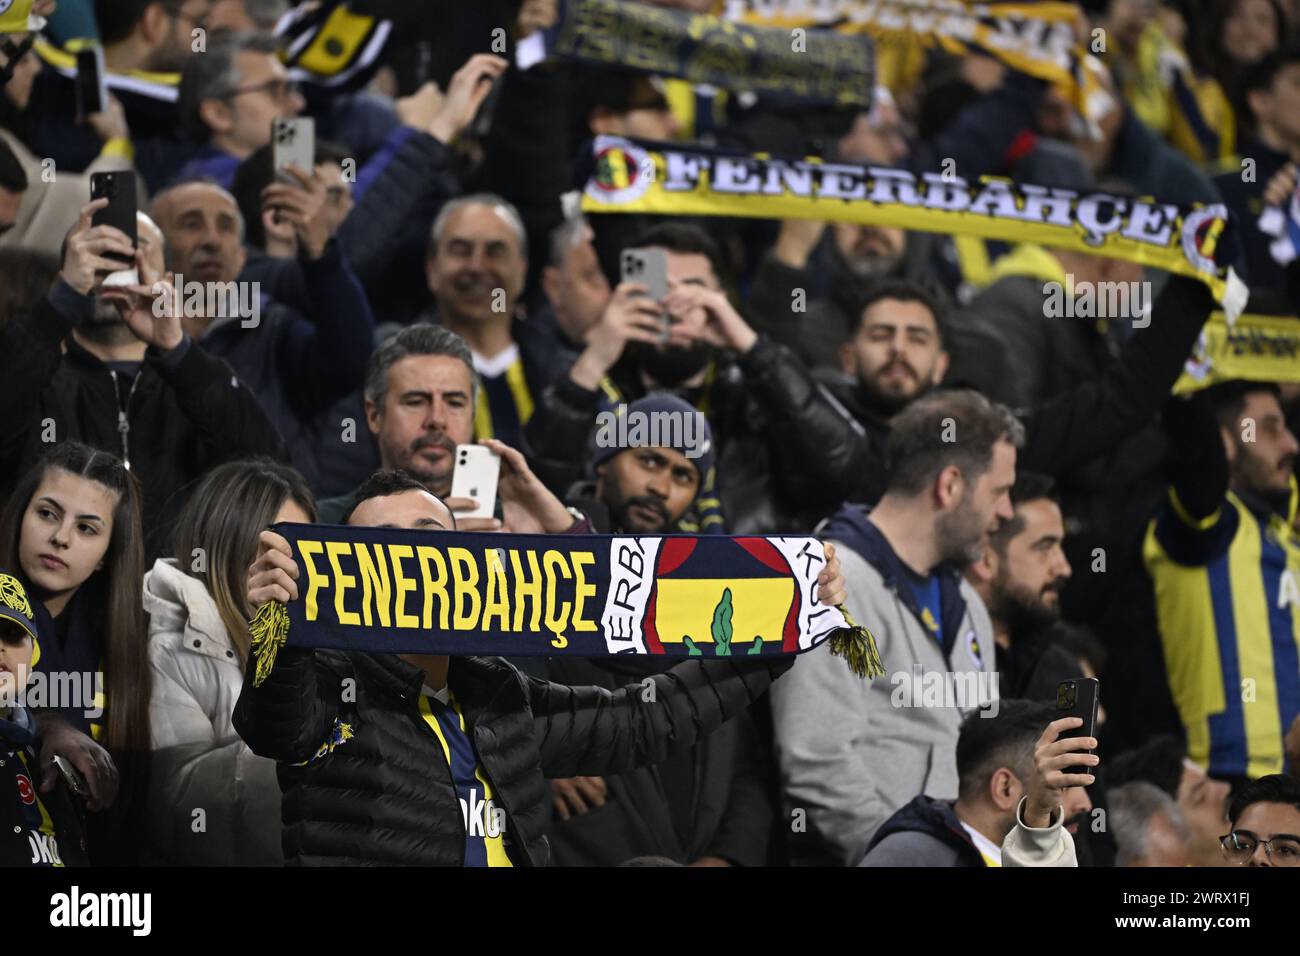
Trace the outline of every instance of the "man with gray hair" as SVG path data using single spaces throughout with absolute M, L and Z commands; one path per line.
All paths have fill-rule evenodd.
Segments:
M 483 442 L 501 458 L 497 516 L 489 518 L 466 517 L 457 513 L 475 509 L 476 501 L 449 496 L 457 446 L 473 442 L 475 410 L 480 384 L 469 347 L 454 331 L 428 323 L 416 323 L 383 341 L 370 358 L 365 378 L 364 395 L 366 422 L 378 445 L 382 470 L 401 470 L 418 480 L 456 515 L 457 530 L 547 533 L 574 532 L 579 526 L 590 528 L 584 516 L 568 508 L 533 475 L 520 452 L 493 438 Z M 353 494 L 322 500 L 317 504 L 321 523 L 342 523 L 356 501 Z
M 543 376 L 543 388 L 568 371 L 583 350 L 588 331 L 598 323 L 612 295 L 610 284 L 600 264 L 594 244 L 594 231 L 584 216 L 576 214 L 566 219 L 551 232 L 549 239 L 549 261 L 541 272 L 541 283 L 546 302 L 515 329 L 522 350 L 534 356 Z
M 260 33 L 222 33 L 209 37 L 205 53 L 186 60 L 179 91 L 180 118 L 186 134 L 201 149 L 178 173 L 178 181 L 206 176 L 229 190 L 239 162 L 270 141 L 273 120 L 297 116 L 306 104 L 277 55 L 280 45 L 275 37 Z
M 1189 865 L 1190 830 L 1176 801 L 1158 787 L 1142 781 L 1135 781 L 1108 791 L 1109 825 L 1117 847 L 1115 865 L 1122 867 L 1180 867 Z
M 997 707 L 993 629 L 986 609 L 960 569 L 979 556 L 1000 521 L 1013 517 L 1010 496 L 1023 428 L 1007 409 L 972 391 L 941 391 L 913 402 L 894 419 L 887 450 L 890 467 L 885 495 L 870 513 L 848 505 L 819 528 L 819 534 L 835 542 L 848 584 L 847 609 L 855 620 L 869 623 L 891 679 L 857 681 L 828 651 L 814 650 L 800 656 L 788 677 L 773 689 L 772 702 L 776 749 L 787 810 L 804 812 L 806 826 L 791 837 L 792 860 L 797 863 L 852 865 L 860 861 L 880 824 L 919 793 L 943 801 L 960 796 L 955 753 L 962 719 L 978 706 Z
M 453 199 L 444 205 L 434 221 L 425 266 L 428 288 L 437 301 L 418 320 L 442 325 L 457 334 L 469 348 L 483 386 L 473 411 L 480 437 L 496 437 L 513 447 L 520 447 L 522 429 L 533 411 L 535 385 L 540 373 L 522 353 L 514 336 L 529 264 L 524 222 L 515 207 L 497 195 L 481 193 Z

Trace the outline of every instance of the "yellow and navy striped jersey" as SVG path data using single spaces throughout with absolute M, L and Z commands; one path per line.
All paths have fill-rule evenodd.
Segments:
M 523 428 L 533 413 L 534 399 L 525 374 L 524 365 L 517 345 L 513 345 L 489 360 L 473 352 L 474 366 L 480 377 L 481 385 L 475 411 L 475 434 L 478 439 L 495 438 L 516 449 L 521 448 Z
M 497 805 L 493 789 L 480 764 L 463 715 L 453 695 L 448 690 L 446 704 L 437 696 L 426 692 L 420 696 L 420 714 L 439 742 L 450 771 L 465 823 L 466 841 L 464 865 L 472 867 L 512 867 L 508 851 L 507 823 L 505 808 Z
M 1290 521 L 1273 512 L 1252 510 L 1237 494 L 1229 491 L 1217 512 L 1201 520 L 1188 513 L 1172 490 L 1167 505 L 1148 528 L 1143 556 L 1154 586 L 1157 617 L 1169 685 L 1187 735 L 1189 756 L 1215 776 L 1258 776 L 1286 771 L 1283 738 L 1300 710 L 1300 541 Z

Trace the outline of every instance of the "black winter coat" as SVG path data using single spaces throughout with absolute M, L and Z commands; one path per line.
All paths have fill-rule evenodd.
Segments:
M 234 726 L 255 753 L 280 761 L 285 859 L 291 865 L 464 865 L 465 824 L 449 770 L 418 708 L 424 672 L 395 656 L 282 648 L 273 671 L 259 688 L 246 681 L 234 714 Z M 500 658 L 451 658 L 447 682 L 460 705 L 482 769 L 507 817 L 508 850 L 515 865 L 547 865 L 551 856 L 545 835 L 549 798 L 544 778 L 611 774 L 663 760 L 678 748 L 687 747 L 747 707 L 792 661 L 686 661 L 654 679 L 657 693 L 648 703 L 640 683 L 612 692 L 597 687 L 570 687 L 525 677 Z M 355 736 L 313 760 L 339 719 L 350 724 Z M 344 693 L 348 677 L 355 680 L 354 693 Z
M 764 334 L 747 354 L 720 366 L 699 407 L 706 405 L 716 450 L 717 483 L 728 533 L 739 534 L 806 531 L 848 497 L 838 485 L 846 474 L 860 480 L 864 470 L 880 464 L 867 445 L 862 427 L 834 401 L 790 350 Z M 564 494 L 583 474 L 604 393 L 583 389 L 564 374 L 544 390 L 524 431 L 526 452 L 536 473 L 556 494 Z M 628 403 L 646 393 L 633 370 L 619 364 L 609 375 Z M 820 510 L 810 510 L 809 501 L 829 496 L 831 503 Z M 836 494 L 826 495 L 826 484 L 835 479 Z
M 54 441 L 76 440 L 127 458 L 142 487 L 147 559 L 152 562 L 164 544 L 156 533 L 169 528 L 184 503 L 183 490 L 219 463 L 263 454 L 283 461 L 287 456 L 279 436 L 251 389 L 237 378 L 229 365 L 192 341 L 176 363 L 169 365 L 151 349 L 133 381 L 114 372 L 70 338 L 79 315 L 62 313 L 45 298 L 30 315 L 16 315 L 0 328 L 0 473 L 5 492 L 49 449 L 47 425 L 52 423 Z M 89 309 L 92 302 L 64 285 L 62 299 Z M 117 413 L 125 405 L 124 421 Z
M 762 866 L 766 861 L 775 804 L 767 785 L 772 782 L 768 754 L 759 741 L 750 715 L 740 713 L 686 752 L 674 755 L 689 769 L 677 773 L 690 783 L 689 798 L 685 786 L 672 787 L 664 776 L 664 765 L 641 768 L 604 777 L 608 793 L 605 804 L 564 821 L 555 818 L 548 833 L 557 866 L 615 866 L 637 856 L 662 856 L 687 864 L 706 856 L 719 857 L 740 866 Z M 666 669 L 659 658 L 552 658 L 547 661 L 549 675 L 557 681 L 590 683 L 613 690 Z M 682 821 L 689 821 L 689 828 L 682 832 Z

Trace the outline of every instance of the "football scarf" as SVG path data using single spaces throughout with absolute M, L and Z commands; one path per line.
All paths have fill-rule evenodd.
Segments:
M 355 90 L 363 88 L 379 69 L 381 56 L 393 30 L 393 22 L 354 11 L 348 0 L 328 0 L 317 4 L 302 4 L 284 15 L 276 26 L 275 33 L 286 45 L 281 55 L 292 79 L 338 90 Z
M 680 657 L 780 656 L 804 652 L 825 642 L 861 677 L 884 674 L 873 637 L 842 609 L 818 602 L 816 578 L 826 564 L 822 542 L 809 537 L 534 535 L 431 531 L 285 523 L 273 527 L 289 541 L 299 570 L 297 600 L 262 604 L 250 625 L 255 687 L 267 679 L 280 646 L 327 648 L 354 652 L 444 655 L 561 656 L 595 657 L 628 654 Z
M 1094 191 L 1085 193 L 986 176 L 977 181 L 942 173 L 916 174 L 904 169 L 824 162 L 818 158 L 791 159 L 664 144 L 650 144 L 612 137 L 597 137 L 594 143 L 594 169 L 584 188 L 583 212 L 811 219 L 891 226 L 905 229 L 1038 244 L 1126 260 L 1201 279 L 1234 316 L 1244 305 L 1246 287 L 1230 270 L 1221 271 L 1212 256 L 1230 215 L 1222 204 L 1185 206 Z
M 1239 379 L 1270 382 L 1300 382 L 1300 321 L 1294 317 L 1246 314 L 1229 323 L 1223 312 L 1213 312 L 1203 329 L 1194 350 L 1173 390 L 1175 394 L 1187 394 L 1228 380 Z
M 733 23 L 715 16 L 611 0 L 563 0 L 557 25 L 522 42 L 516 56 L 522 69 L 544 58 L 581 62 L 688 80 L 692 83 L 788 99 L 870 108 L 875 80 L 871 39 L 825 31 L 804 31 L 793 37 L 790 31 Z
M 723 0 L 722 16 L 736 23 L 780 29 L 788 35 L 795 28 L 827 29 L 846 35 L 868 35 L 881 47 L 917 42 L 923 49 L 936 49 L 958 56 L 974 53 L 992 56 L 1011 68 L 1062 87 L 1084 117 L 1096 118 L 1098 107 L 1093 103 L 1101 90 L 1097 77 L 1086 68 L 1089 55 L 1075 35 L 1078 6 L 1063 2 L 1027 2 L 970 4 L 957 0 Z

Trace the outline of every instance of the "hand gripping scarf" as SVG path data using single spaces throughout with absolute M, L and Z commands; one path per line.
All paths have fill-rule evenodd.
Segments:
M 917 174 L 904 169 L 826 162 L 816 158 L 795 159 L 641 142 L 603 135 L 593 141 L 594 167 L 581 199 L 583 212 L 811 219 L 892 226 L 904 229 L 1034 243 L 1130 261 L 1201 279 L 1234 318 L 1244 305 L 1247 289 L 1231 270 L 1221 270 L 1212 256 L 1230 215 L 1222 204 L 1186 206 L 1095 191 L 1084 193 L 986 176 L 975 182 L 942 172 Z
M 297 600 L 262 604 L 250 625 L 255 687 L 270 675 L 279 648 L 287 646 L 371 653 L 594 657 L 629 654 L 681 657 L 780 656 L 805 652 L 825 642 L 860 677 L 876 677 L 885 673 L 872 635 L 842 609 L 818 602 L 816 578 L 826 563 L 822 542 L 809 537 L 538 535 L 429 531 L 284 523 L 273 527 L 290 542 L 299 571 Z

